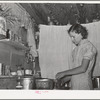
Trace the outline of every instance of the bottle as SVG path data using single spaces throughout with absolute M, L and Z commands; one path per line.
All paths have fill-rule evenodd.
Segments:
M 6 38 L 9 39 L 10 38 L 10 34 L 9 31 L 11 30 L 7 29 L 6 34 Z
M 17 74 L 18 76 L 22 76 L 23 75 L 21 67 L 21 66 L 20 64 L 17 68 Z
M 54 79 L 54 90 L 58 89 L 57 88 L 57 81 L 58 80 Z
M 21 77 L 19 76 L 18 76 L 16 89 L 22 89 L 21 81 Z

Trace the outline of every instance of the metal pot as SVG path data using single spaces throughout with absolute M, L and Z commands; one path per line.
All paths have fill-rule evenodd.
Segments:
M 36 79 L 35 81 L 36 85 L 36 89 L 53 89 L 54 87 L 54 81 L 51 79 L 43 78 L 41 79 Z
M 35 87 L 35 79 L 32 77 L 33 78 L 29 77 L 26 77 L 22 78 L 21 82 L 23 87 L 21 88 L 24 89 L 29 90 L 30 89 L 34 89 Z

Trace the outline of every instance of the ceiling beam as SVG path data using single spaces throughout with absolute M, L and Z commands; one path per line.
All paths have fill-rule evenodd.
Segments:
M 31 5 L 30 3 L 31 7 L 39 18 L 46 24 L 48 24 L 47 17 L 46 13 L 44 11 L 41 7 L 41 4 L 37 4 L 31 3 Z
M 32 9 L 30 4 L 26 3 L 20 3 L 21 6 L 28 12 L 32 19 L 33 18 L 37 24 L 47 24 L 39 18 L 35 12 L 34 9 Z

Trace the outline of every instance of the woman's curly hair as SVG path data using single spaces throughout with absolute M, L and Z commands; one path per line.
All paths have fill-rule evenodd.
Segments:
M 75 24 L 73 25 L 69 28 L 68 33 L 71 34 L 69 33 L 75 31 L 75 33 L 80 34 L 84 37 L 81 39 L 86 39 L 88 35 L 88 32 L 86 28 L 79 24 Z

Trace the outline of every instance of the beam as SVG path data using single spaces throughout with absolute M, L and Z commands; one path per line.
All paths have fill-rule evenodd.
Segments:
M 26 3 L 20 3 L 21 6 L 28 12 L 32 19 L 33 18 L 36 22 L 38 24 L 44 24 L 46 23 L 42 21 L 37 15 L 34 10 L 34 9 L 31 8 L 30 4 Z
M 37 4 L 31 3 L 31 5 L 30 3 L 31 7 L 40 19 L 46 24 L 48 24 L 47 17 L 47 15 L 44 11 L 41 6 L 41 4 Z

